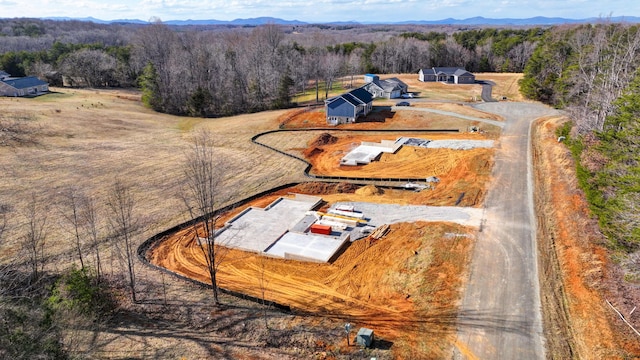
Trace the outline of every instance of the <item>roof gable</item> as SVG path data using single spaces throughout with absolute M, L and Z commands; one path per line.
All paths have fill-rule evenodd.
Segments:
M 463 69 L 459 69 L 454 72 L 454 75 L 459 77 L 462 76 L 473 76 L 472 74 L 467 71 Z
M 327 107 L 330 109 L 335 109 L 347 102 L 343 97 L 337 97 L 333 99 L 332 100 L 332 101 L 327 104 Z
M 435 73 L 439 74 L 454 75 L 458 75 L 464 73 L 468 73 L 464 68 L 456 67 L 434 67 L 433 69 Z

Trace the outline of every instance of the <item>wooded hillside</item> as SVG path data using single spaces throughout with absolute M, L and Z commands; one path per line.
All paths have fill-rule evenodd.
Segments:
M 546 33 L 526 67 L 521 90 L 529 97 L 569 111 L 573 120 L 573 128 L 567 126 L 561 135 L 571 135 L 569 143 L 579 163 L 579 180 L 588 197 L 593 213 L 598 216 L 602 230 L 611 239 L 611 245 L 631 252 L 640 248 L 640 218 L 638 208 L 640 201 L 640 134 L 639 130 L 640 88 L 638 69 L 640 62 L 640 32 L 637 25 L 619 24 L 599 24 L 555 28 Z
M 327 25 L 238 27 L 217 26 L 197 27 L 178 27 L 165 25 L 159 22 L 147 26 L 128 24 L 103 25 L 80 22 L 62 22 L 22 19 L 0 20 L 0 67 L 14 76 L 35 75 L 48 80 L 51 84 L 98 88 L 139 86 L 143 90 L 145 102 L 155 110 L 173 114 L 200 116 L 217 116 L 289 107 L 293 96 L 313 89 L 316 101 L 323 100 L 334 87 L 338 78 L 371 73 L 417 73 L 422 68 L 459 66 L 473 72 L 522 72 L 538 41 L 546 29 L 507 29 L 483 28 L 462 30 L 450 27 L 385 25 L 331 26 Z

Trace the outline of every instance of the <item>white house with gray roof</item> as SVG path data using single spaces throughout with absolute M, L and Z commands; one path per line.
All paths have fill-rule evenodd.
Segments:
M 454 84 L 475 84 L 475 75 L 467 71 L 463 68 L 455 67 L 434 67 L 430 68 L 420 69 L 418 73 L 419 75 L 419 80 L 425 82 L 442 82 Z
M 40 95 L 49 91 L 48 83 L 33 76 L 25 77 L 12 77 L 7 73 L 0 70 L 0 96 L 14 96 L 12 97 L 33 96 Z
M 370 74 L 366 74 L 364 78 L 365 82 L 364 88 L 368 91 L 376 98 L 385 98 L 390 99 L 395 98 L 399 98 L 408 91 L 408 86 L 398 78 L 391 78 L 382 80 L 381 81 L 377 75 Z

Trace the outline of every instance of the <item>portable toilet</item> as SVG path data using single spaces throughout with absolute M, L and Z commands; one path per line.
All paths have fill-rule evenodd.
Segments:
M 365 328 L 360 328 L 357 334 L 356 339 L 356 343 L 364 347 L 370 347 L 374 339 L 374 337 L 373 330 Z
M 373 74 L 365 74 L 364 77 L 364 82 L 366 83 L 370 83 L 375 81 L 379 81 L 379 77 L 377 75 Z

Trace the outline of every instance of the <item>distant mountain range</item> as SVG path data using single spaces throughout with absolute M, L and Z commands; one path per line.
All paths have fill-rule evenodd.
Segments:
M 567 24 L 594 23 L 606 21 L 615 22 L 640 23 L 640 17 L 633 17 L 617 16 L 619 17 L 601 18 L 572 19 L 553 17 L 535 17 L 522 19 L 506 18 L 500 18 L 494 19 L 490 18 L 478 17 L 463 19 L 456 19 L 450 18 L 439 20 L 424 20 L 393 22 L 359 22 L 355 21 L 339 22 L 325 22 L 317 24 L 359 25 L 385 24 L 394 25 L 493 25 L 495 26 L 504 25 L 525 26 L 530 25 L 554 25 Z M 244 26 L 256 26 L 266 24 L 293 25 L 309 25 L 315 23 L 309 23 L 296 20 L 286 20 L 270 17 L 260 17 L 256 18 L 238 19 L 229 21 L 217 20 L 177 20 L 163 21 L 163 24 L 180 26 L 189 25 L 221 25 Z M 106 21 L 91 17 L 81 18 L 55 17 L 49 17 L 44 19 L 63 21 L 69 21 L 71 20 L 93 22 L 103 24 L 119 23 L 140 24 L 149 24 L 149 22 L 137 19 L 122 19 Z

